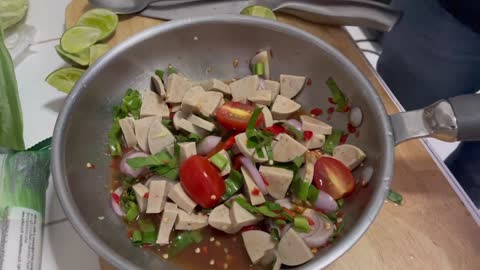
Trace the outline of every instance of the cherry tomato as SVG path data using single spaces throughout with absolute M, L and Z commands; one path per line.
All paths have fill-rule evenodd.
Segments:
M 255 110 L 254 106 L 246 104 L 239 102 L 235 102 L 231 101 L 224 104 L 216 110 L 216 117 L 219 123 L 226 129 L 230 130 L 245 131 L 251 116 Z M 263 121 L 263 114 L 261 114 L 256 123 L 256 126 L 260 125 Z
M 347 167 L 340 161 L 336 159 L 331 157 L 326 157 L 324 156 L 317 160 L 314 166 L 314 175 L 313 182 L 317 188 L 326 192 L 330 195 L 335 199 L 339 199 L 350 193 L 354 190 L 355 185 L 355 181 L 353 176 Z
M 205 157 L 197 155 L 193 155 L 183 162 L 180 168 L 180 181 L 187 194 L 189 195 L 191 199 L 204 208 L 210 208 L 216 205 L 217 203 L 225 193 L 226 187 L 223 179 L 216 168 Z

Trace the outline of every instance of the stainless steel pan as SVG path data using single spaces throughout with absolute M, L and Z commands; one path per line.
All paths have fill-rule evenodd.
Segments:
M 280 73 L 298 74 L 310 77 L 313 83 L 299 95 L 298 101 L 308 108 L 314 107 L 327 108 L 328 91 L 324 83 L 328 76 L 333 76 L 354 105 L 361 107 L 364 113 L 364 121 L 360 129 L 360 137 L 348 139 L 366 151 L 369 163 L 375 168 L 374 178 L 367 187 L 359 189 L 346 199 L 345 210 L 346 231 L 344 235 L 332 245 L 319 251 L 315 258 L 300 269 L 319 269 L 325 267 L 344 253 L 359 239 L 368 228 L 381 208 L 393 174 L 394 150 L 395 144 L 414 137 L 433 136 L 449 140 L 480 138 L 480 118 L 475 109 L 480 103 L 480 96 L 457 97 L 448 101 L 443 101 L 427 109 L 389 116 L 376 92 L 367 79 L 340 53 L 325 42 L 301 30 L 284 24 L 242 16 L 220 16 L 189 19 L 170 22 L 152 28 L 138 34 L 114 48 L 88 70 L 76 85 L 67 100 L 57 122 L 54 134 L 53 159 L 53 171 L 54 182 L 62 205 L 68 217 L 80 235 L 95 251 L 119 269 L 177 269 L 152 253 L 132 246 L 126 236 L 124 223 L 111 211 L 108 190 L 110 157 L 106 154 L 107 133 L 112 121 L 112 106 L 119 103 L 127 88 L 145 89 L 149 87 L 149 77 L 155 69 L 172 64 L 192 79 L 223 78 L 241 77 L 250 73 L 247 62 L 259 48 L 271 48 L 275 54 L 272 63 L 273 78 L 278 78 Z M 336 113 L 333 120 L 334 126 L 344 128 L 347 120 L 345 115 Z M 87 161 L 96 164 L 96 169 L 86 169 Z M 232 63 L 235 58 L 240 60 L 239 68 L 234 68 Z

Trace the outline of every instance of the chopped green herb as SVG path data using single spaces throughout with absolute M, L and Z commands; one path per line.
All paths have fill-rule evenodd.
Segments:
M 403 201 L 403 196 L 400 194 L 396 192 L 391 189 L 390 188 L 387 195 L 387 199 L 392 202 L 396 204 L 401 205 Z
M 304 136 L 303 132 L 300 131 L 291 125 L 291 124 L 284 122 L 282 125 L 286 128 L 287 132 L 288 133 L 294 135 L 295 139 L 298 141 L 303 141 L 304 137 Z
M 157 75 L 163 82 L 164 71 L 162 70 L 155 70 L 155 75 Z
M 166 165 L 170 163 L 172 160 L 171 156 L 166 149 L 156 154 L 146 157 L 139 157 L 128 159 L 127 160 L 127 164 L 134 169 L 137 169 L 147 167 Z
M 314 203 L 317 199 L 319 195 L 319 191 L 314 185 L 310 185 L 308 192 L 308 194 L 307 199 L 312 203 Z
M 264 205 L 265 205 L 272 211 L 281 211 L 283 209 L 281 205 L 280 204 L 269 201 L 266 201 Z
M 172 120 L 170 119 L 163 119 L 161 120 L 162 124 L 163 125 L 168 128 L 168 126 L 172 124 Z
M 131 239 L 133 244 L 136 246 L 142 246 L 143 244 L 142 237 L 142 233 L 138 230 L 134 230 L 132 234 L 132 239 Z
M 301 232 L 307 233 L 310 232 L 311 229 L 309 225 L 308 221 L 305 217 L 301 216 L 296 216 L 294 219 L 294 227 L 296 231 Z
M 137 205 L 134 203 L 130 203 L 128 208 L 125 214 L 125 217 L 128 222 L 133 222 L 138 217 L 139 213 Z
M 337 235 L 343 232 L 343 231 L 345 227 L 345 222 L 341 222 L 337 225 L 339 226 L 336 228 L 335 234 L 337 234 Z
M 190 133 L 190 134 L 186 136 L 184 135 L 176 135 L 175 138 L 176 138 L 176 142 L 180 143 L 183 142 L 196 142 L 196 143 L 200 142 L 202 138 L 201 137 L 200 135 L 194 133 Z
M 268 217 L 275 218 L 279 216 L 280 215 L 276 213 L 269 209 L 269 207 L 263 205 L 259 207 L 256 207 L 257 211 L 261 214 Z
M 333 153 L 333 149 L 338 145 L 339 145 L 341 138 L 343 134 L 343 131 L 337 130 L 333 130 L 331 134 L 327 136 L 327 138 L 323 146 L 323 150 L 328 154 L 332 154 Z
M 131 89 L 128 89 L 119 106 L 114 106 L 113 110 L 114 118 L 113 123 L 108 135 L 109 139 L 109 144 L 110 152 L 112 156 L 118 156 L 122 154 L 121 142 L 121 138 L 122 132 L 118 121 L 126 117 L 130 116 L 135 119 L 139 119 L 140 115 L 140 110 L 142 103 L 141 95 L 139 91 Z
M 273 228 L 271 231 L 270 236 L 271 234 L 272 239 L 278 242 L 279 240 L 280 242 L 280 234 L 278 229 L 277 228 Z
M 343 207 L 343 206 L 345 203 L 344 199 L 342 198 L 340 199 L 338 199 L 337 202 L 339 208 Z
M 337 212 L 330 212 L 325 214 L 328 219 L 335 223 L 335 221 L 336 223 L 338 218 L 337 216 Z
M 334 81 L 332 77 L 329 77 L 326 82 L 326 83 L 330 90 L 332 94 L 332 98 L 333 100 L 336 104 L 336 111 L 339 112 L 344 112 L 347 105 L 347 101 L 343 93 L 340 89 L 335 81 Z
M 167 74 L 169 75 L 178 73 L 177 72 L 177 69 L 170 64 L 169 65 L 167 70 Z
M 240 197 L 236 197 L 234 201 L 236 202 L 243 208 L 252 214 L 258 214 L 257 208 L 252 205 L 248 202 L 247 202 L 245 198 L 238 196 Z
M 253 72 L 255 75 L 259 75 L 260 76 L 265 74 L 265 64 L 263 62 L 259 62 L 259 63 L 254 64 L 253 68 Z
M 280 226 L 288 224 L 287 223 L 285 220 L 281 219 L 275 219 L 274 222 L 275 224 Z
M 271 144 L 270 145 L 266 145 L 265 148 L 267 155 L 267 159 L 268 157 L 269 162 L 273 162 L 273 150 Z
M 153 220 L 147 219 L 140 219 L 138 222 L 139 228 L 142 234 L 142 238 L 143 244 L 154 244 L 156 240 L 157 236 L 155 226 L 152 221 Z
M 218 153 L 215 154 L 208 160 L 212 163 L 221 171 L 224 170 L 228 163 L 228 161 L 222 154 Z
M 296 195 L 298 198 L 299 199 L 305 202 L 307 201 L 309 193 L 309 190 L 311 185 L 309 183 L 302 181 L 299 192 Z
M 295 157 L 293 161 L 292 161 L 293 163 L 298 169 L 301 168 L 305 161 L 305 157 L 306 156 L 303 155 Z
M 203 241 L 203 237 L 200 231 L 186 231 L 177 235 L 173 241 L 172 242 L 168 250 L 168 254 L 170 258 L 171 257 L 178 255 L 178 254 L 189 246 L 196 243 L 197 244 L 201 243 Z
M 256 123 L 258 119 L 261 115 L 262 113 L 262 109 L 258 107 L 257 107 L 252 114 L 248 122 L 247 129 L 247 130 L 251 130 L 255 129 Z
M 226 190 L 223 196 L 222 197 L 222 201 L 226 201 L 227 200 L 240 190 L 243 186 L 244 185 L 244 181 L 243 176 L 239 171 L 232 169 L 227 179 L 225 180 Z
M 124 188 L 128 188 L 132 186 L 136 182 L 136 178 L 135 178 L 131 176 L 126 175 L 122 175 L 119 177 L 122 184 L 122 185 Z

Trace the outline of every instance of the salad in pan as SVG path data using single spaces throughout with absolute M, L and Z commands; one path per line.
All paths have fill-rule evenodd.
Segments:
M 333 129 L 331 125 L 319 119 L 322 110 L 318 108 L 309 110 L 293 100 L 310 82 L 305 76 L 281 74 L 278 82 L 270 78 L 269 51 L 261 51 L 251 61 L 252 75 L 227 82 L 217 79 L 195 82 L 182 75 L 171 65 L 165 71 L 157 70 L 152 77 L 152 90 L 140 91 L 129 89 L 121 102 L 114 110 L 114 120 L 109 135 L 109 145 L 112 158 L 112 185 L 111 194 L 113 211 L 124 219 L 128 227 L 126 235 L 134 245 L 152 250 L 167 260 L 195 269 L 279 269 L 281 265 L 298 266 L 311 260 L 319 249 L 334 241 L 342 233 L 344 218 L 341 210 L 344 197 L 352 193 L 357 183 L 351 172 L 363 163 L 366 155 L 359 147 L 345 143 L 346 135 L 362 123 L 362 114 L 359 108 L 350 108 L 349 102 L 331 77 L 326 82 L 331 91 L 329 115 L 334 112 L 351 114 L 347 131 Z

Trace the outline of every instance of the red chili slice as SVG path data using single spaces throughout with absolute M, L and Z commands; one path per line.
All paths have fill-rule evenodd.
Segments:
M 308 131 L 304 131 L 304 140 L 307 141 L 311 140 L 312 136 L 313 138 L 313 133 L 314 132 L 310 131 L 306 130 Z
M 323 110 L 319 108 L 315 108 L 311 110 L 310 113 L 311 115 L 316 116 L 323 114 Z

